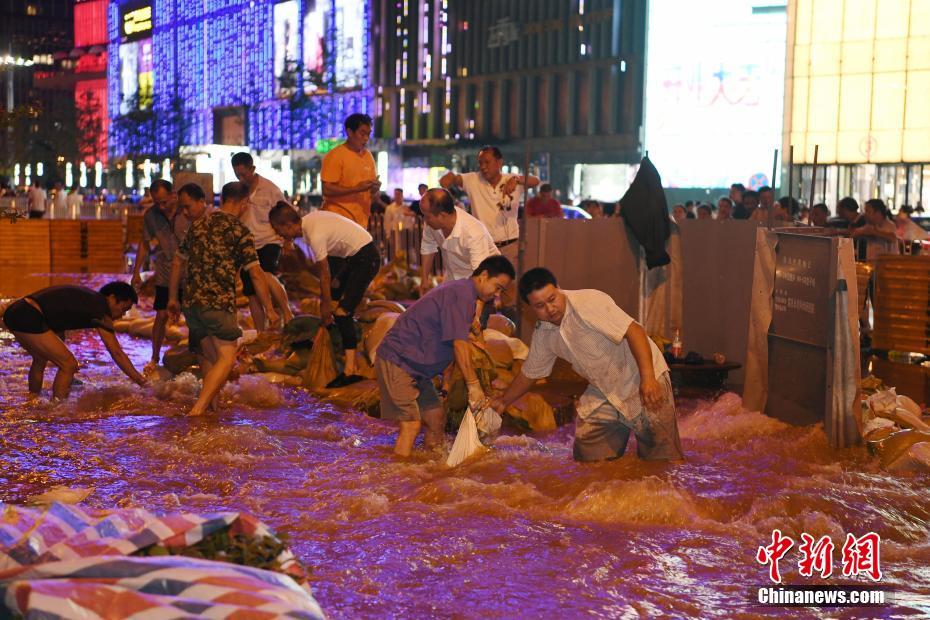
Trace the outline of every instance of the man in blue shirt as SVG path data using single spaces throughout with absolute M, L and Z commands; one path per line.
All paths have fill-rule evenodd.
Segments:
M 425 446 L 429 448 L 441 442 L 445 425 L 445 414 L 433 384 L 433 378 L 442 373 L 454 359 L 466 380 L 469 404 L 475 411 L 484 405 L 486 397 L 471 363 L 471 353 L 468 339 L 478 300 L 490 302 L 511 284 L 515 276 L 513 265 L 504 257 L 497 255 L 484 259 L 469 278 L 447 283 L 431 291 L 403 313 L 384 338 L 377 350 L 376 368 L 381 398 L 381 418 L 399 420 L 400 428 L 394 454 L 405 457 L 410 455 L 422 423 L 426 425 Z

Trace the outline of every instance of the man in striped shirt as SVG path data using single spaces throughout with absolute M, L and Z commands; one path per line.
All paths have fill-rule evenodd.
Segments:
M 539 320 L 532 339 L 529 353 L 520 373 L 502 396 L 492 401 L 492 407 L 500 412 L 528 391 L 536 381 L 549 375 L 558 356 L 572 364 L 573 369 L 589 381 L 589 386 L 579 401 L 573 453 L 577 461 L 592 461 L 616 458 L 623 455 L 631 432 L 636 436 L 638 456 L 644 459 L 668 460 L 683 459 L 668 368 L 659 349 L 648 337 L 644 329 L 614 303 L 608 294 L 593 289 L 572 291 L 560 289 L 554 275 L 545 268 L 534 268 L 524 274 L 519 281 L 519 295 L 529 304 Z

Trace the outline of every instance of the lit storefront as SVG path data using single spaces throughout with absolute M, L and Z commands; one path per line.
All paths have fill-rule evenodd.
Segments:
M 114 167 L 135 166 L 133 185 L 139 186 L 140 163 L 149 159 L 152 175 L 169 176 L 163 162 L 168 159 L 174 167 L 214 173 L 215 184 L 228 176 L 227 152 L 248 149 L 256 156 L 258 169 L 290 192 L 312 190 L 319 167 L 318 145 L 343 138 L 343 118 L 353 112 L 371 113 L 373 108 L 368 59 L 368 2 L 364 0 L 247 0 L 192 2 L 180 0 L 110 0 L 109 65 L 109 150 Z
M 838 199 L 849 194 L 860 201 L 879 196 L 892 208 L 930 206 L 930 93 L 930 0 L 796 0 L 789 5 L 789 75 L 786 81 L 785 146 L 794 145 L 794 162 L 803 164 L 796 172 L 794 193 L 809 201 L 814 151 L 819 146 L 814 200 L 834 208 Z

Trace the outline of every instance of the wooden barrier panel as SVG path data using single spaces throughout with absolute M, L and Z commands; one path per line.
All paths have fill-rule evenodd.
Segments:
M 121 273 L 125 271 L 123 244 L 124 235 L 122 222 L 117 220 L 56 220 L 50 222 L 50 271 L 58 273 Z
M 14 223 L 4 219 L 0 223 L 0 297 L 19 297 L 47 285 L 45 276 L 36 276 L 33 274 L 47 274 L 50 270 L 50 250 L 49 222 L 45 220 L 19 220 Z
M 83 258 L 86 257 L 87 247 L 86 226 L 82 235 L 82 226 L 87 224 L 80 220 L 54 220 L 50 222 L 50 271 L 61 273 L 71 273 L 82 272 Z
M 873 344 L 874 349 L 901 351 L 930 354 L 930 256 L 888 256 L 880 256 L 876 261 L 875 280 Z
M 138 244 L 141 243 L 142 238 L 143 214 L 132 214 L 127 216 L 125 230 L 125 246 L 131 246 L 138 247 Z
M 89 272 L 98 273 L 124 273 L 126 269 L 124 253 L 124 231 L 122 222 L 116 220 L 88 221 L 88 244 L 87 263 Z
M 618 305 L 634 318 L 639 320 L 640 296 L 639 245 L 628 232 L 623 221 L 617 217 L 592 220 L 567 220 L 552 218 L 528 218 L 525 225 L 526 243 L 523 264 L 523 272 L 538 266 L 546 267 L 554 273 L 561 287 L 568 289 L 594 288 L 609 294 Z M 525 313 L 521 325 L 521 337 L 528 338 L 531 334 L 536 320 Z
M 744 383 L 748 349 L 758 222 L 744 220 L 720 221 L 706 220 L 688 220 L 680 224 L 682 275 L 682 338 L 685 351 L 695 351 L 708 358 L 716 352 L 723 353 L 728 360 L 745 366 L 731 373 L 729 379 L 736 387 Z

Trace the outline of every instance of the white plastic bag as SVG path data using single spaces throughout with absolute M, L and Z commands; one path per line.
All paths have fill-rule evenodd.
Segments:
M 485 407 L 475 415 L 475 419 L 480 439 L 484 445 L 490 445 L 496 437 L 500 430 L 502 422 L 502 418 L 495 410 L 490 407 Z
M 477 424 L 474 416 L 469 407 L 466 411 L 461 423 L 451 450 L 447 459 L 447 465 L 450 467 L 456 467 L 470 457 L 479 452 L 486 450 L 479 437 Z

